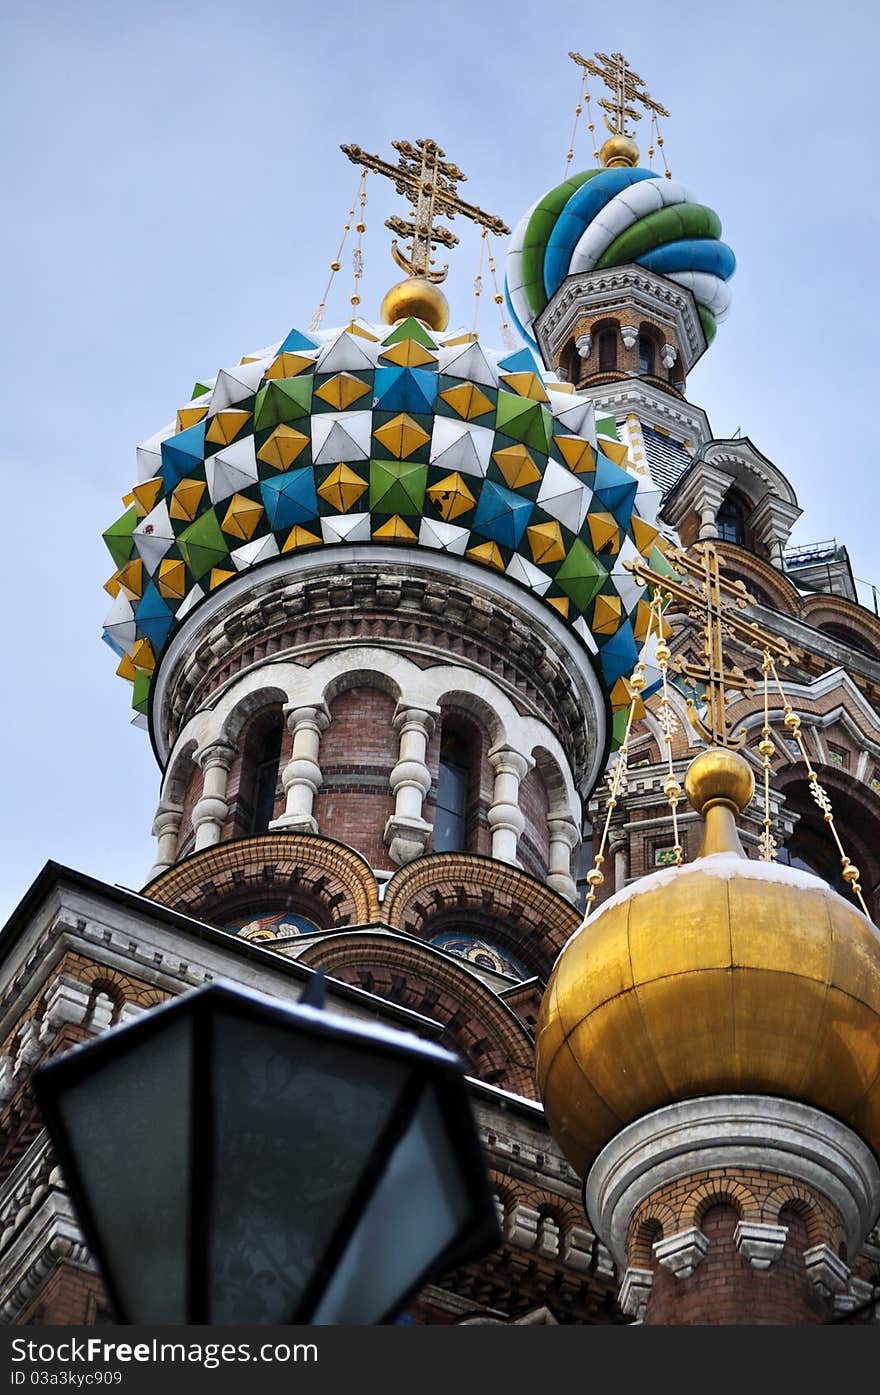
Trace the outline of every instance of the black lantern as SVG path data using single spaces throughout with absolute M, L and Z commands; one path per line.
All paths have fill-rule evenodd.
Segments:
M 99 1264 L 119 1322 L 182 1324 L 265 1323 L 363 1324 L 389 1321 L 428 1279 L 479 1256 L 501 1242 L 462 1070 L 454 1055 L 412 1036 L 329 1014 L 302 1003 L 293 1006 L 232 986 L 216 984 L 191 992 L 51 1061 L 34 1074 L 34 1087 L 88 1244 Z

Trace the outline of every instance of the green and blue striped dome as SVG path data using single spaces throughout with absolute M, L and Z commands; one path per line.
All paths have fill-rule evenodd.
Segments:
M 509 310 L 522 335 L 534 345 L 533 322 L 568 276 L 635 262 L 688 288 L 693 294 L 708 342 L 713 339 L 717 323 L 726 317 L 731 299 L 729 281 L 735 270 L 735 254 L 721 239 L 721 223 L 717 213 L 696 199 L 685 186 L 640 167 L 593 169 L 571 176 L 532 205 L 513 232 L 508 253 L 505 288 Z

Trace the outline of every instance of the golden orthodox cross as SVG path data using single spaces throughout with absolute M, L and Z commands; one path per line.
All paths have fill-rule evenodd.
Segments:
M 660 591 L 664 598 L 678 601 L 703 623 L 703 662 L 691 663 L 678 657 L 672 666 L 693 687 L 704 684 L 705 720 L 697 714 L 693 699 L 687 699 L 690 722 L 708 744 L 736 749 L 744 744 L 745 734 L 732 732 L 727 713 L 728 704 L 737 697 L 754 689 L 753 681 L 736 665 L 726 666 L 723 643 L 725 632 L 787 666 L 796 656 L 786 641 L 772 635 L 742 614 L 743 610 L 755 601 L 742 582 L 722 578 L 722 560 L 712 542 L 700 542 L 687 552 L 682 549 L 670 549 L 666 555 L 668 562 L 681 576 L 675 579 L 657 572 L 641 559 L 624 564 L 637 580 Z
M 669 117 L 668 110 L 652 98 L 644 88 L 644 81 L 629 65 L 625 57 L 619 51 L 609 56 L 598 51 L 592 60 L 574 52 L 569 52 L 570 58 L 587 72 L 599 78 L 612 93 L 612 99 L 604 97 L 599 100 L 606 126 L 613 135 L 633 135 L 627 128 L 627 120 L 634 122 L 642 119 L 637 104 L 657 116 Z
M 392 145 L 400 154 L 396 166 L 351 144 L 340 146 L 351 161 L 390 179 L 398 192 L 409 200 L 412 210 L 411 219 L 404 219 L 395 215 L 386 220 L 386 227 L 411 243 L 407 253 L 401 252 L 396 240 L 392 243 L 392 255 L 397 264 L 412 277 L 420 277 L 437 284 L 446 278 L 448 266 L 432 271 L 434 244 L 440 244 L 447 248 L 453 248 L 460 240 L 450 229 L 434 221 L 441 216 L 452 218 L 459 213 L 495 235 L 507 235 L 510 230 L 500 219 L 459 198 L 455 186 L 467 178 L 457 166 L 444 159 L 444 152 L 434 140 L 425 139 L 414 142 L 393 141 Z

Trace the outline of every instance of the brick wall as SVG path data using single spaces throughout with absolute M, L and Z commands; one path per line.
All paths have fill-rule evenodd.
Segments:
M 525 826 L 519 842 L 519 857 L 524 869 L 539 878 L 546 877 L 549 865 L 549 836 L 548 823 L 549 799 L 545 783 L 539 770 L 535 767 L 526 776 L 520 785 L 519 804 L 525 819 Z
M 319 758 L 324 782 L 315 799 L 314 812 L 321 833 L 355 847 L 374 867 L 391 870 L 391 865 L 383 839 L 385 824 L 395 808 L 390 786 L 390 775 L 399 755 L 399 736 L 392 725 L 396 704 L 393 696 L 371 687 L 359 686 L 346 690 L 330 703 L 330 725 L 322 735 Z

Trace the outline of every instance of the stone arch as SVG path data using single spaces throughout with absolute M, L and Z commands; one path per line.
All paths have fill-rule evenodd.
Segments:
M 235 748 L 239 748 L 244 730 L 253 720 L 267 708 L 276 707 L 282 708 L 288 702 L 288 694 L 285 689 L 271 682 L 271 671 L 264 674 L 266 681 L 265 685 L 248 692 L 236 700 L 223 719 L 220 728 L 219 739 L 226 741 Z
M 327 974 L 441 1022 L 444 1031 L 438 1041 L 461 1056 L 469 1073 L 517 1093 L 535 1098 L 532 1041 L 515 1015 L 487 985 L 466 967 L 428 946 L 388 932 L 368 930 L 329 936 L 307 947 L 299 962 L 313 968 L 323 968 Z
M 717 548 L 724 561 L 724 576 L 733 581 L 741 581 L 758 603 L 790 615 L 798 615 L 802 602 L 799 592 L 789 579 L 769 562 L 752 551 L 734 543 L 718 540 Z
M 700 1226 L 707 1213 L 717 1206 L 728 1206 L 735 1210 L 739 1220 L 760 1220 L 760 1208 L 754 1193 L 741 1182 L 715 1178 L 702 1183 L 686 1197 L 679 1210 L 679 1227 Z
M 843 597 L 825 594 L 819 594 L 801 599 L 800 605 L 801 618 L 815 628 L 875 658 L 880 657 L 880 619 L 864 608 Z
M 633 1225 L 627 1251 L 628 1266 L 646 1269 L 652 1268 L 656 1262 L 653 1246 L 664 1238 L 665 1233 L 669 1233 L 657 1215 L 646 1215 Z
M 505 947 L 538 975 L 546 977 L 558 952 L 580 924 L 580 914 L 563 896 L 516 867 L 474 855 L 449 853 L 423 856 L 399 870 L 389 881 L 383 904 L 383 917 L 388 924 L 423 940 L 453 916 L 477 913 L 503 941 Z
M 815 759 L 813 766 L 831 801 L 836 825 L 845 851 L 860 870 L 860 881 L 869 913 L 874 914 L 880 881 L 880 798 L 869 785 L 855 781 L 849 773 Z M 807 831 L 812 835 L 817 852 L 822 854 L 822 865 L 816 872 L 848 900 L 852 899 L 849 891 L 836 875 L 840 864 L 835 843 L 809 792 L 806 766 L 799 760 L 779 771 L 774 783 L 777 789 L 785 795 L 787 809 L 798 815 L 800 820 L 791 843 L 802 842 Z
M 378 918 L 379 906 L 375 877 L 367 861 L 353 849 L 334 840 L 311 834 L 293 834 L 276 831 L 218 844 L 191 855 L 160 874 L 147 885 L 142 894 L 183 912 L 210 921 L 228 920 L 242 909 L 267 912 L 292 907 L 302 896 L 321 908 L 321 919 L 326 927 L 365 923 Z
M 182 805 L 193 774 L 196 768 L 195 755 L 198 743 L 195 737 L 185 735 L 178 743 L 170 758 L 164 774 L 162 789 L 162 798 L 172 805 Z
M 809 1244 L 813 1245 L 829 1239 L 829 1229 L 826 1218 L 822 1213 L 814 1196 L 804 1187 L 792 1182 L 781 1184 L 768 1193 L 762 1205 L 761 1220 L 769 1224 L 785 1224 L 781 1219 L 781 1214 L 784 1209 L 789 1209 L 800 1215 L 806 1227 Z

